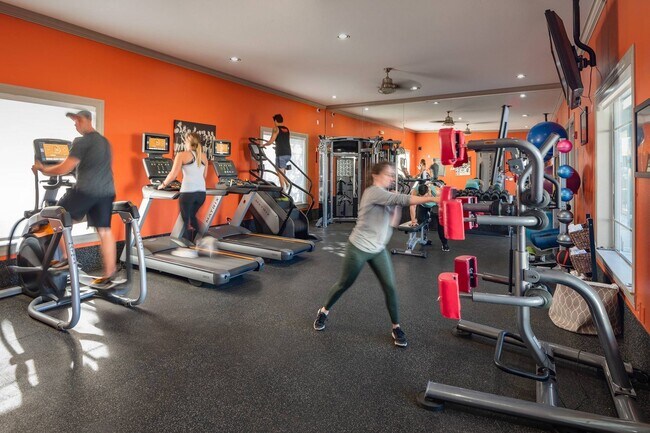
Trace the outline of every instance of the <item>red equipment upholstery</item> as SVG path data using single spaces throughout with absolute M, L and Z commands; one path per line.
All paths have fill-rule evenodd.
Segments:
M 455 258 L 454 263 L 454 269 L 458 279 L 459 292 L 471 293 L 472 289 L 478 286 L 478 277 L 477 260 L 475 256 L 463 255 Z
M 441 313 L 444 317 L 451 319 L 461 319 L 460 308 L 460 298 L 457 274 L 449 272 L 439 274 L 438 278 L 439 298 L 438 297 Z

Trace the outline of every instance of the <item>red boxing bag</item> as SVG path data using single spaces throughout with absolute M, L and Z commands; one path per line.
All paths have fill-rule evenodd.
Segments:
M 439 130 L 439 134 L 441 150 L 441 161 L 443 165 L 452 165 L 456 160 L 458 156 L 457 153 L 457 143 L 453 128 L 444 128 Z
M 444 202 L 443 206 L 444 212 L 443 220 L 444 232 L 446 238 L 452 240 L 465 240 L 465 233 L 462 202 L 458 199 L 455 199 Z
M 454 263 L 454 269 L 458 280 L 459 292 L 471 293 L 473 288 L 478 287 L 478 279 L 477 260 L 475 256 L 463 255 L 455 258 Z
M 457 160 L 453 163 L 453 167 L 459 167 L 467 162 L 468 160 L 467 150 L 465 140 L 465 134 L 461 131 L 453 131 L 456 138 L 456 149 Z
M 438 223 L 444 226 L 444 202 L 453 199 L 455 192 L 455 187 L 449 186 L 444 186 L 441 188 L 440 199 L 438 206 L 439 211 L 438 216 Z
M 438 278 L 439 298 L 438 297 L 441 313 L 446 318 L 459 320 L 461 318 L 460 309 L 460 298 L 457 273 L 448 272 L 439 274 Z

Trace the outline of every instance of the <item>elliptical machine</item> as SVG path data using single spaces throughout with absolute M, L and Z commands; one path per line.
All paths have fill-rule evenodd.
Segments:
M 126 296 L 130 291 L 133 278 L 130 255 L 126 262 L 126 281 L 109 289 L 95 289 L 81 284 L 80 279 L 86 275 L 80 273 L 72 236 L 73 221 L 71 216 L 63 207 L 55 205 L 58 190 L 62 187 L 70 187 L 75 184 L 67 176 L 53 176 L 44 182 L 45 194 L 42 204 L 39 204 L 38 174 L 35 174 L 35 206 L 33 210 L 26 211 L 24 216 L 13 227 L 10 236 L 7 256 L 10 257 L 11 240 L 16 229 L 23 220 L 28 219 L 22 234 L 23 239 L 16 255 L 16 265 L 7 267 L 19 277 L 19 285 L 1 290 L 0 299 L 22 293 L 33 298 L 28 307 L 28 313 L 33 318 L 60 330 L 72 329 L 79 321 L 82 301 L 97 296 L 107 300 L 127 306 L 135 306 L 144 302 L 147 292 L 146 271 L 142 241 L 137 223 L 139 218 L 137 207 L 126 201 L 114 202 L 112 212 L 119 215 L 125 225 L 126 246 L 134 237 L 140 265 L 139 298 L 130 298 Z M 68 141 L 55 139 L 35 139 L 34 144 L 35 158 L 46 165 L 60 163 L 68 156 L 72 143 Z M 67 321 L 48 315 L 46 311 L 65 306 L 71 306 L 71 313 Z M 61 258 L 59 242 L 63 238 L 67 255 L 67 263 L 59 266 L 54 262 Z

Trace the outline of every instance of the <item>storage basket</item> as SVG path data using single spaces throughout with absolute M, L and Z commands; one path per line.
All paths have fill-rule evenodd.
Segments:
M 574 269 L 583 274 L 592 274 L 592 268 L 591 253 L 583 253 L 581 254 L 575 254 L 570 256 L 571 262 Z
M 574 290 L 562 284 L 558 284 L 553 295 L 553 301 L 549 311 L 549 317 L 556 326 L 569 331 L 581 334 L 596 335 L 597 333 L 590 311 L 587 304 L 581 296 Z M 607 284 L 584 281 L 594 288 L 604 305 L 615 335 L 622 334 L 623 328 L 623 320 L 622 313 L 620 309 L 618 292 L 620 288 L 615 284 Z
M 583 250 L 590 251 L 590 242 L 589 229 L 585 228 L 580 230 L 568 233 L 570 238 L 576 247 Z

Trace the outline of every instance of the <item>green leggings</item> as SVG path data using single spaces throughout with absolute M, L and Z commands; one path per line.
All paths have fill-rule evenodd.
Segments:
M 384 249 L 378 253 L 368 253 L 359 249 L 349 242 L 347 244 L 342 273 L 338 281 L 330 289 L 328 299 L 325 305 L 325 309 L 329 310 L 343 294 L 355 281 L 362 269 L 364 264 L 368 262 L 371 268 L 379 280 L 384 293 L 387 307 L 393 324 L 399 324 L 398 302 L 395 279 L 392 264 L 386 249 Z

